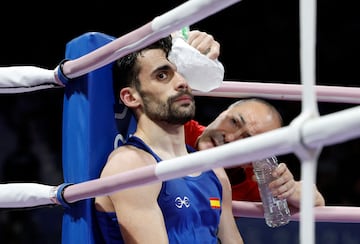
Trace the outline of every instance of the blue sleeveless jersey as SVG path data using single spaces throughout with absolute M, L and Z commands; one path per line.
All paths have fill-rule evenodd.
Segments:
M 195 177 L 187 176 L 170 180 L 164 181 L 158 197 L 158 202 L 163 214 L 169 240 L 169 243 L 173 244 L 177 243 L 182 244 L 200 243 L 205 244 L 217 244 L 217 232 L 220 219 L 222 196 L 222 189 L 221 184 L 213 171 L 210 171 L 204 172 L 200 175 Z M 99 226 L 106 243 L 124 243 L 121 236 L 120 229 L 115 212 L 108 213 L 96 211 Z M 132 145 L 149 152 L 158 162 L 162 160 L 138 137 L 132 136 L 125 145 Z M 189 147 L 188 150 L 192 152 L 195 150 Z

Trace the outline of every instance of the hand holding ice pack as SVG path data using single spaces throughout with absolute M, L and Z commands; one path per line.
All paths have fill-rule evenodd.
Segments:
M 224 68 L 221 62 L 217 60 L 213 60 L 202 54 L 196 49 L 190 45 L 184 40 L 181 38 L 174 38 L 173 41 L 172 49 L 169 55 L 169 60 L 176 65 L 179 73 L 183 75 L 188 82 L 190 87 L 193 89 L 198 90 L 203 92 L 207 92 L 219 87 L 222 83 L 224 76 Z

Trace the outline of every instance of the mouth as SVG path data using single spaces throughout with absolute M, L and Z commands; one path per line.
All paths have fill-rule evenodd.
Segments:
M 186 95 L 182 95 L 178 97 L 174 100 L 174 102 L 178 102 L 182 104 L 183 105 L 189 105 L 193 103 L 194 101 L 192 96 Z
M 187 95 L 182 95 L 180 96 L 174 100 L 177 101 L 191 101 L 192 103 L 193 99 L 191 96 Z

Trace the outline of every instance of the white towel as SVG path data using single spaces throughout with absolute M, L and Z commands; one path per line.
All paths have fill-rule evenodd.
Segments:
M 173 44 L 171 52 L 169 54 L 169 60 L 176 65 L 179 73 L 188 81 L 189 85 L 192 89 L 197 90 L 204 92 L 207 92 L 219 87 L 222 84 L 224 76 L 224 68 L 221 62 L 217 60 L 213 60 L 209 58 L 187 43 L 183 38 L 179 37 L 175 37 L 173 40 Z

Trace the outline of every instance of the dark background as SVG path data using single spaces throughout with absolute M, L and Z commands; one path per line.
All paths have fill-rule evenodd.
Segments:
M 2 6 L 2 11 L 8 15 L 1 15 L 0 66 L 20 65 L 32 65 L 50 69 L 54 69 L 64 56 L 65 46 L 68 41 L 88 31 L 98 31 L 117 37 L 125 34 L 147 23 L 157 16 L 179 5 L 182 1 L 122 1 L 116 4 L 106 1 L 74 7 L 73 2 L 65 1 L 45 5 L 32 2 L 9 2 L 7 7 Z M 211 33 L 221 44 L 221 54 L 220 58 L 225 68 L 225 80 L 300 84 L 299 47 L 299 2 L 283 0 L 272 1 L 258 0 L 244 0 L 195 24 L 190 27 Z M 51 89 L 29 93 L 12 95 L 0 95 L 0 182 L 21 181 L 32 181 L 55 185 L 62 183 L 61 152 L 62 89 Z M 359 71 L 360 15 L 355 1 L 320 0 L 318 4 L 317 41 L 317 85 L 359 86 Z M 360 154 L 360 140 L 356 139 L 337 145 L 324 147 L 319 159 L 317 183 L 320 190 L 324 195 L 328 205 L 360 206 L 360 178 L 357 172 Z M 0 243 L 60 243 L 62 207 L 25 210 L 0 210 Z M 223 98 L 197 97 L 197 119 L 205 125 L 235 99 Z M 277 107 L 283 116 L 286 126 L 302 111 L 300 101 L 288 101 L 268 100 Z M 319 113 L 323 115 L 355 106 L 354 104 L 319 103 Z M 296 178 L 300 179 L 300 163 L 292 153 L 281 157 L 291 168 Z

